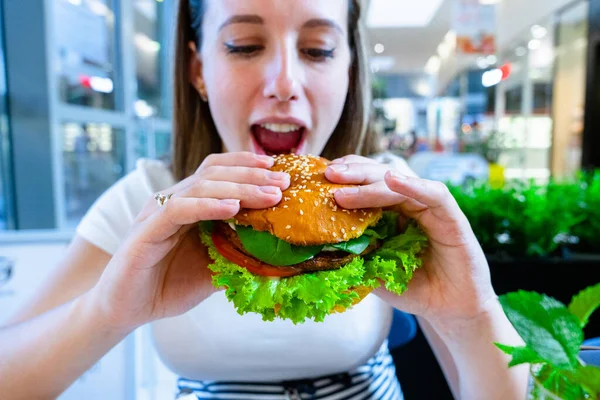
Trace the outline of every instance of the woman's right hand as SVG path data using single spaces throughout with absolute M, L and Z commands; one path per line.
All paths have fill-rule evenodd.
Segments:
M 172 197 L 161 208 L 154 198 L 150 199 L 136 219 L 128 235 L 107 266 L 92 294 L 99 311 L 108 324 L 117 329 L 130 330 L 154 320 L 180 315 L 194 307 L 216 291 L 211 282 L 211 273 L 207 266 L 211 261 L 195 227 L 199 221 L 228 219 L 234 217 L 241 208 L 261 209 L 276 205 L 281 199 L 281 192 L 289 186 L 289 174 L 267 171 L 273 164 L 273 158 L 245 152 L 217 154 L 207 157 L 196 173 L 172 187 L 161 192 L 166 195 L 172 193 Z

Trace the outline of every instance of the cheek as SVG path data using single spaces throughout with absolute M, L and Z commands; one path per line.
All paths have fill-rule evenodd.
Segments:
M 313 90 L 313 109 L 320 117 L 320 122 L 327 125 L 331 128 L 336 126 L 342 113 L 348 92 L 349 82 L 349 78 L 348 73 L 338 73 L 334 74 L 328 74 L 320 77 L 318 84 L 314 85 Z

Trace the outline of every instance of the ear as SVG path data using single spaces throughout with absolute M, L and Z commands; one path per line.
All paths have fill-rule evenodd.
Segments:
M 203 101 L 208 101 L 208 98 L 205 83 L 203 76 L 203 67 L 201 57 L 197 50 L 196 46 L 194 42 L 190 41 L 189 45 L 190 57 L 190 82 L 195 88 L 198 92 Z

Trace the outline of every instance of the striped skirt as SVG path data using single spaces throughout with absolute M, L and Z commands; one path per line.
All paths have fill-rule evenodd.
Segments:
M 403 400 L 403 395 L 395 373 L 395 367 L 386 342 L 371 360 L 351 372 L 305 380 L 273 382 L 199 381 L 179 379 L 178 383 L 179 391 L 178 400 L 214 399 L 221 400 Z

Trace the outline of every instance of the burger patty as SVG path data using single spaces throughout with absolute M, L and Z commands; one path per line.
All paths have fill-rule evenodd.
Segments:
M 320 252 L 311 259 L 298 264 L 293 265 L 285 268 L 293 267 L 306 272 L 332 270 L 338 269 L 349 263 L 359 255 L 356 255 L 341 251 L 328 251 L 324 252 Z M 252 258 L 257 259 L 246 251 L 241 242 L 237 233 L 227 223 L 219 222 L 215 224 L 215 229 L 226 238 L 239 251 Z M 380 247 L 379 241 L 365 249 L 361 255 L 366 255 Z

